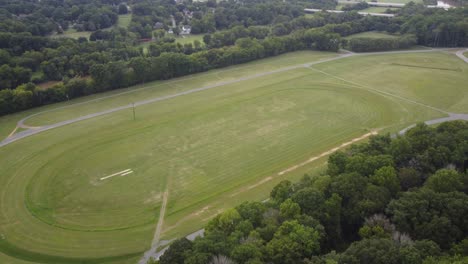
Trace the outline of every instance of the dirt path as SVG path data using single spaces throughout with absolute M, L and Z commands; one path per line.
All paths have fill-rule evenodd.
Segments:
M 329 155 L 354 143 L 360 141 L 373 135 L 378 135 L 378 130 L 373 131 L 365 134 L 359 137 L 353 139 L 347 142 L 343 143 L 339 146 L 331 149 L 320 154 L 312 157 L 302 162 L 285 169 L 272 176 L 269 176 L 251 185 L 247 186 L 229 196 L 234 197 L 241 193 L 255 188 L 261 185 L 274 179 L 275 176 L 281 176 L 285 174 L 293 171 L 319 159 Z
M 283 175 L 286 173 L 293 171 L 310 163 L 323 157 L 327 156 L 356 142 L 360 141 L 373 135 L 377 135 L 378 134 L 377 130 L 370 132 L 344 143 L 339 146 L 322 153 L 320 155 L 312 157 L 309 159 L 301 163 L 297 164 L 282 171 L 278 173 L 279 176 Z
M 468 114 L 461 114 L 453 113 L 449 113 L 449 115 L 450 116 L 441 118 L 425 121 L 424 123 L 428 125 L 432 125 L 450 121 L 463 120 L 468 121 Z M 400 131 L 398 134 L 401 135 L 405 134 L 408 130 L 416 126 L 416 124 L 414 124 Z
M 161 254 L 158 255 L 158 251 L 157 250 L 159 245 L 160 237 L 162 229 L 164 222 L 164 218 L 166 210 L 168 200 L 169 192 L 170 191 L 166 190 L 163 195 L 163 199 L 161 207 L 158 221 L 150 249 L 144 253 L 144 255 L 140 261 L 139 260 L 139 264 L 145 264 L 152 258 L 158 259 Z

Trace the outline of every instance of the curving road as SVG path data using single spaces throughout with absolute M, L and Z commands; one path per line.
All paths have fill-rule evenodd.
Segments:
M 295 65 L 257 74 L 244 77 L 229 81 L 223 82 L 213 85 L 206 86 L 170 95 L 153 98 L 141 101 L 135 103 L 134 106 L 140 106 L 166 100 L 185 95 L 236 83 L 274 74 L 300 68 L 309 67 L 314 65 L 341 59 L 353 56 L 360 56 L 407 53 L 419 53 L 432 52 L 447 51 L 452 49 L 429 49 L 425 50 L 412 50 L 394 51 L 382 52 L 354 53 L 347 51 L 335 57 L 304 64 Z M 129 104 L 114 108 L 63 121 L 50 125 L 39 127 L 32 127 L 25 125 L 25 121 L 34 116 L 60 109 L 68 108 L 88 103 L 122 95 L 134 92 L 146 88 L 132 90 L 80 103 L 70 105 L 49 110 L 36 113 L 20 120 L 17 124 L 17 128 L 25 128 L 26 130 L 16 133 L 12 135 L 0 142 L 0 147 L 2 147 L 24 138 L 52 129 L 85 120 L 104 115 L 123 110 L 132 108 L 134 104 Z M 463 51 L 460 51 L 455 54 L 468 63 L 468 59 L 463 56 Z M 457 114 L 453 114 L 454 118 Z M 450 115 L 451 113 L 446 113 Z
M 468 49 L 463 49 L 465 50 L 460 50 L 456 52 L 456 56 L 463 60 L 467 63 L 468 63 L 468 58 L 463 55 L 465 54 L 463 53 L 468 52 Z

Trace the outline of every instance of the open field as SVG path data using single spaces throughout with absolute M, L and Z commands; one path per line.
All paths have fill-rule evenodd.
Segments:
M 468 80 L 468 66 L 454 55 L 446 52 L 416 53 L 354 56 L 305 67 L 300 67 L 229 84 L 137 107 L 134 121 L 131 108 L 53 129 L 18 141 L 0 148 L 0 220 L 0 263 L 26 263 L 29 259 L 46 263 L 134 263 L 151 244 L 164 192 L 168 192 L 168 202 L 160 238 L 168 239 L 195 231 L 221 210 L 247 200 L 266 198 L 272 186 L 283 179 L 297 179 L 306 172 L 321 172 L 326 156 L 285 174 L 280 172 L 371 131 L 394 132 L 415 122 L 446 116 L 442 111 L 468 112 L 468 90 L 464 85 Z M 211 85 L 222 84 L 243 77 L 338 56 L 333 53 L 297 52 L 255 62 L 166 81 L 155 82 L 132 88 L 96 95 L 0 118 L 0 134 L 3 138 L 13 130 L 18 120 L 31 114 L 51 110 L 26 120 L 26 125 L 37 126 L 51 124 L 138 101 Z M 54 111 L 60 106 L 70 106 Z
M 62 34 L 58 34 L 51 36 L 54 37 L 58 37 L 56 38 L 64 37 L 77 39 L 81 37 L 84 37 L 88 39 L 92 33 L 91 31 L 83 31 L 79 32 L 75 29 L 73 28 L 69 28 Z M 131 19 L 131 14 L 127 14 L 125 15 L 119 15 L 117 25 L 115 26 L 127 28 L 130 23 Z M 114 27 L 110 27 L 102 30 L 110 30 L 115 27 L 114 25 Z
M 132 14 L 126 14 L 124 15 L 119 15 L 117 25 L 119 27 L 127 28 L 131 22 Z
M 398 8 L 379 7 L 370 7 L 362 10 L 359 10 L 359 12 L 378 13 L 387 13 L 387 10 L 398 10 Z
M 188 43 L 192 43 L 192 45 L 195 40 L 201 41 L 200 42 L 202 46 L 204 45 L 203 38 L 203 34 L 194 35 L 182 36 L 178 36 L 176 37 L 172 34 L 166 34 L 166 36 L 173 37 L 175 38 L 175 42 L 178 43 L 184 44 Z M 148 42 L 144 42 L 139 44 L 138 46 L 143 48 L 143 49 L 146 54 L 149 45 L 154 42 L 149 41 Z
M 193 34 L 186 36 L 182 36 L 176 37 L 176 42 L 179 43 L 184 44 L 188 43 L 192 43 L 192 45 L 195 40 L 201 41 L 199 42 L 203 45 L 204 44 L 203 39 L 203 34 Z
M 69 29 L 63 32 L 63 34 L 57 35 L 53 35 L 53 37 L 64 37 L 77 39 L 81 37 L 86 37 L 88 40 L 92 32 L 88 31 L 83 31 L 79 32 L 76 30 L 72 28 L 69 28 Z
M 397 10 L 398 8 L 379 7 L 378 7 L 369 7 L 367 8 L 362 10 L 358 10 L 358 12 L 362 12 L 377 13 L 386 13 L 387 9 L 393 10 Z M 335 10 L 342 10 L 343 7 L 350 4 L 343 3 L 339 3 L 336 7 Z
M 377 0 L 377 2 L 392 3 L 401 3 L 406 4 L 410 2 L 419 3 L 423 3 L 423 1 L 421 0 L 390 0 L 392 1 L 388 0 Z M 371 2 L 372 1 L 368 0 L 367 2 Z
M 345 39 L 360 38 L 395 38 L 399 37 L 397 35 L 393 35 L 385 32 L 371 31 L 367 31 L 369 32 L 364 32 L 350 35 L 346 37 L 345 38 Z

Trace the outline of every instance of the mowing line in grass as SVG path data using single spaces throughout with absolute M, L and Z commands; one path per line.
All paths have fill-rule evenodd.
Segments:
M 308 68 L 321 73 L 336 79 L 353 84 L 364 89 L 378 94 L 382 94 L 394 97 L 412 103 L 440 112 L 446 114 L 450 114 L 449 112 L 439 108 L 429 105 L 412 100 L 404 97 L 400 96 L 387 92 L 378 90 L 373 88 L 367 87 L 358 83 L 344 79 L 334 75 L 325 72 L 314 68 L 310 66 L 306 67 Z
M 356 142 L 360 141 L 369 137 L 373 135 L 378 135 L 378 129 L 375 130 L 365 134 L 359 137 L 353 139 L 347 142 L 343 143 L 339 146 L 326 151 L 316 156 L 310 158 L 300 163 L 287 168 L 277 173 L 276 176 L 281 176 L 287 173 L 289 173 L 310 163 L 320 159 L 327 156 Z M 273 176 L 269 176 L 256 183 L 243 188 L 237 192 L 230 195 L 230 197 L 234 197 L 243 192 L 247 190 L 251 190 L 273 179 Z
M 398 63 L 392 63 L 389 65 L 401 66 L 417 68 L 432 69 L 438 70 L 455 71 L 461 72 L 462 70 L 459 68 L 448 68 L 436 67 L 432 67 L 417 65 L 404 64 Z

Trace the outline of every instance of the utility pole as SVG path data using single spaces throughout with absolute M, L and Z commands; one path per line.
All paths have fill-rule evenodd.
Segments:
M 132 104 L 133 108 L 132 106 L 133 112 L 133 116 L 134 122 L 136 120 L 135 111 L 135 105 L 133 102 Z

